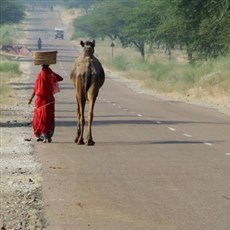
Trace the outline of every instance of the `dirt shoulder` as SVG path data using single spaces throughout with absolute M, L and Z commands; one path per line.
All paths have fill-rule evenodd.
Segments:
M 23 73 L 18 79 L 14 79 L 13 82 L 8 83 L 14 88 L 6 104 L 1 100 L 1 115 L 0 119 L 1 133 L 0 174 L 1 184 L 0 205 L 1 203 L 0 214 L 0 229 L 42 229 L 44 224 L 42 206 L 41 181 L 41 165 L 36 160 L 34 154 L 34 145 L 31 137 L 32 137 L 31 121 L 33 108 L 27 105 L 28 92 L 24 89 L 23 84 L 28 78 L 28 64 L 22 63 L 20 66 Z

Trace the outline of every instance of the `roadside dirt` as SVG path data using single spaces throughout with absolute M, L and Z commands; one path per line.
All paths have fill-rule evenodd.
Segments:
M 28 98 L 28 91 L 23 90 L 20 87 L 20 83 L 25 82 L 29 73 L 25 72 L 28 68 L 27 64 L 21 64 L 21 69 L 24 73 L 21 77 L 10 82 L 14 89 L 6 103 L 1 99 L 1 109 L 0 124 L 1 130 L 0 175 L 1 192 L 0 195 L 0 229 L 10 230 L 27 229 L 43 229 L 44 221 L 42 207 L 41 180 L 41 165 L 36 160 L 34 154 L 34 147 L 32 138 L 31 121 L 33 108 L 27 104 Z
M 0 47 L 1 54 L 15 55 L 20 56 L 32 56 L 32 53 L 26 46 L 22 45 L 4 45 Z

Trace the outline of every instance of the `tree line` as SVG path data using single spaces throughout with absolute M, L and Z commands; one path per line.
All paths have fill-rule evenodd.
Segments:
M 145 58 L 146 49 L 150 50 L 156 47 L 164 46 L 169 55 L 172 49 L 176 47 L 186 49 L 189 60 L 215 58 L 229 54 L 230 48 L 230 0 L 131 0 L 62 0 L 62 3 L 69 8 L 80 8 L 84 10 L 85 14 L 74 21 L 75 30 L 91 38 L 110 38 L 112 41 L 119 40 L 123 47 L 132 46 L 138 50 L 143 58 Z M 29 2 L 30 4 L 34 2 L 38 4 L 46 0 L 26 0 L 22 1 L 14 0 L 5 0 L 1 1 L 0 14 L 1 12 L 0 22 L 0 26 L 6 24 L 17 23 L 24 19 L 25 15 L 25 4 Z M 61 2 L 56 0 L 49 2 L 56 3 Z
M 7 24 L 12 24 L 19 23 L 24 19 L 26 10 L 26 5 L 39 5 L 46 4 L 47 6 L 47 3 L 51 5 L 52 4 L 56 4 L 61 3 L 61 0 L 1 0 L 0 7 L 0 26 Z
M 0 26 L 6 24 L 18 23 L 19 22 L 24 19 L 25 15 L 25 5 L 21 1 L 15 0 L 3 0 L 5 1 L 1 1 L 0 10 Z
M 86 13 L 82 16 L 77 18 L 74 22 L 75 31 L 76 30 L 91 38 L 95 38 L 99 37 L 103 38 L 108 37 L 113 41 L 118 38 L 123 47 L 132 46 L 136 47 L 144 59 L 147 47 L 151 49 L 157 47 L 164 46 L 169 55 L 172 49 L 176 47 L 186 49 L 189 61 L 190 60 L 215 58 L 229 54 L 230 48 L 230 0 L 135 0 L 67 0 L 63 0 L 64 6 L 72 8 L 74 7 L 84 9 Z

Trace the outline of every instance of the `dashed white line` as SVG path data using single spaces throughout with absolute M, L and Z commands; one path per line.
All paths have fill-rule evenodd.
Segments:
M 168 127 L 168 129 L 172 131 L 176 131 L 176 129 L 171 127 Z
M 192 137 L 192 135 L 188 134 L 182 134 L 187 137 Z
M 230 153 L 225 153 L 225 155 L 230 156 Z
M 116 106 L 116 104 L 117 103 L 113 103 L 110 101 L 105 100 L 107 99 L 103 99 L 101 100 L 108 102 L 106 103 L 111 103 L 113 104 L 111 105 Z M 208 142 L 204 142 L 202 143 L 208 146 L 212 146 L 213 144 Z M 124 111 L 128 111 L 128 109 L 126 108 L 122 108 L 121 106 L 117 106 L 119 109 L 123 109 Z M 186 133 L 182 134 L 187 137 L 192 137 L 192 135 Z M 169 127 L 167 128 L 172 131 L 177 131 L 175 128 Z M 163 122 L 159 121 L 155 121 L 157 125 L 158 124 L 160 124 Z M 143 117 L 143 115 L 141 114 L 137 114 L 138 117 Z M 226 156 L 230 156 L 230 153 L 225 153 Z M 134 114 L 136 112 L 131 111 L 130 113 Z M 101 99 L 100 97 L 99 99 Z
M 205 145 L 212 146 L 213 144 L 208 142 L 204 142 Z

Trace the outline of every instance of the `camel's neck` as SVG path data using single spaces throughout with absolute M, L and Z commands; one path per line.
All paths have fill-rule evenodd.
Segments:
M 89 51 L 85 51 L 83 54 L 84 57 L 88 57 L 92 58 L 93 57 L 93 53 Z

